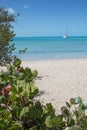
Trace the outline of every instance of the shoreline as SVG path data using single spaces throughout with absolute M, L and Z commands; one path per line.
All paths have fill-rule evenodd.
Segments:
M 36 58 L 38 59 L 34 58 L 36 59 L 30 58 L 32 59 L 28 59 L 24 58 L 26 59 L 23 58 L 23 59 L 20 57 L 17 58 L 21 59 L 22 62 L 26 62 L 39 61 L 54 61 L 67 60 L 82 60 L 87 59 L 87 57 L 78 57 L 68 58 L 70 57 L 66 58 L 51 58 L 53 59 L 49 58 Z
M 20 58 L 23 63 L 26 62 L 33 62 L 31 61 L 36 62 L 43 61 L 41 62 L 48 61 L 58 61 L 71 60 L 87 60 L 87 58 L 85 57 L 83 58 L 67 58 L 61 59 L 63 58 L 55 59 L 34 59 L 30 60 L 32 59 L 28 60 L 24 60 Z
M 65 105 L 65 102 L 70 100 L 70 98 L 72 98 L 80 96 L 83 100 L 87 102 L 87 60 L 86 58 L 84 59 L 73 59 L 49 60 L 31 61 L 23 61 L 22 64 L 23 67 L 29 67 L 33 70 L 35 70 L 35 68 L 38 72 L 38 76 L 36 80 L 35 79 L 36 85 L 39 88 L 40 92 L 36 98 L 36 99 L 40 100 L 43 104 L 48 103 L 52 103 L 54 107 L 57 112 L 60 110 L 61 106 Z

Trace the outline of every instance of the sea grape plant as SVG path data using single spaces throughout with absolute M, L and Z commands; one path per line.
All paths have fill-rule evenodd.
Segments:
M 83 103 L 82 99 L 79 97 L 77 98 L 72 98 L 70 99 L 70 103 L 66 102 L 66 106 L 64 106 L 61 108 L 61 112 L 66 123 L 66 127 L 70 128 L 68 129 L 71 130 L 87 130 L 87 104 Z
M 32 100 L 37 93 L 38 93 L 38 89 L 35 85 L 34 81 L 33 80 L 36 76 L 37 75 L 37 71 L 36 70 L 32 72 L 31 69 L 27 68 L 24 69 L 21 67 L 20 66 L 21 61 L 18 59 L 16 59 L 13 63 L 13 65 L 11 65 L 8 67 L 8 71 L 6 72 L 1 71 L 0 74 L 0 128 L 5 129 L 5 127 L 9 129 L 16 129 L 23 128 L 21 127 L 25 125 L 24 121 L 25 122 L 27 118 L 26 114 L 31 106 L 35 105 L 33 101 Z M 25 113 L 25 118 L 24 116 Z M 3 122 L 4 120 L 4 124 Z
M 3 130 L 43 130 L 50 130 L 53 128 L 62 130 L 61 129 L 65 126 L 63 121 L 62 123 L 62 119 L 64 119 L 60 116 L 56 116 L 55 114 L 55 111 L 52 105 L 49 103 L 44 106 L 40 103 L 41 102 L 34 99 L 34 98 L 38 93 L 39 91 L 37 87 L 36 86 L 34 81 L 37 75 L 37 71 L 36 70 L 32 71 L 31 69 L 27 67 L 25 68 L 21 67 L 21 60 L 16 58 L 12 64 L 7 67 L 7 71 L 6 72 L 2 71 L 0 73 L 0 129 Z

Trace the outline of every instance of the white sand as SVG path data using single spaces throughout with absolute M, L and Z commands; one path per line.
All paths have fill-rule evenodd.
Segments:
M 40 91 L 40 95 L 36 98 L 40 99 L 40 101 L 44 103 L 51 102 L 56 110 L 59 111 L 62 105 L 65 105 L 65 101 L 69 101 L 69 99 L 73 97 L 77 97 L 80 96 L 85 101 L 87 101 L 87 59 L 74 59 L 70 60 L 55 60 L 39 61 L 35 61 L 23 62 L 23 66 L 26 67 L 30 67 L 33 71 L 35 68 L 38 72 L 38 80 L 37 78 L 36 83 Z

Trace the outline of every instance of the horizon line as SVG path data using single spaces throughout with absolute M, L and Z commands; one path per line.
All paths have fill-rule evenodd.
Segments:
M 14 36 L 17 37 L 26 37 L 30 38 L 35 37 L 63 37 L 65 35 L 60 35 L 62 36 L 58 35 L 59 36 L 54 35 L 33 35 L 31 36 Z M 87 37 L 87 35 L 69 35 L 69 37 Z

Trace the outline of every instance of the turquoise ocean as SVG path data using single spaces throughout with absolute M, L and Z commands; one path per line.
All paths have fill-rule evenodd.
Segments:
M 17 56 L 23 60 L 27 61 L 30 60 L 46 60 L 63 59 L 72 59 L 83 58 L 87 58 L 87 36 L 73 36 L 68 38 L 58 37 L 16 37 L 14 38 L 14 42 L 12 43 L 15 43 L 16 50 L 14 52 Z M 27 48 L 27 50 L 25 54 L 23 54 L 19 55 L 18 50 L 21 50 L 25 48 Z

